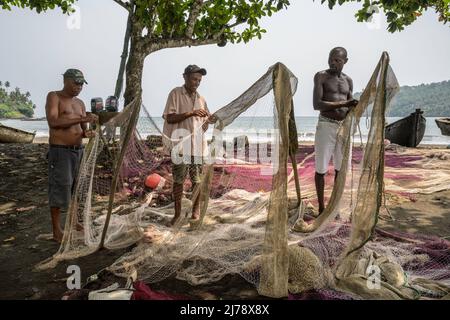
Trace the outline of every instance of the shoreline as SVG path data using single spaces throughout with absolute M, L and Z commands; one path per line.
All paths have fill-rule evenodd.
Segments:
M 448 149 L 448 146 L 444 144 L 419 144 L 417 148 L 415 149 Z M 48 144 L 48 141 L 49 137 L 47 136 L 38 136 L 40 137 L 35 137 L 32 143 L 33 144 Z M 314 145 L 314 141 L 310 141 L 300 140 L 298 142 L 300 146 L 312 146 Z M 86 144 L 88 141 L 88 139 L 83 139 L 83 143 Z

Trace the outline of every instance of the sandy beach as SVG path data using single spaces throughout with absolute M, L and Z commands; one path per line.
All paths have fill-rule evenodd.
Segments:
M 60 299 L 66 290 L 66 267 L 71 264 L 81 265 L 82 271 L 82 281 L 108 266 L 127 250 L 109 251 L 105 250 L 89 256 L 59 265 L 55 269 L 42 272 L 33 272 L 34 265 L 54 254 L 60 245 L 53 242 L 36 240 L 37 235 L 51 232 L 47 195 L 47 138 L 37 138 L 34 144 L 0 144 L 0 174 L 2 182 L 0 186 L 0 281 L 2 285 L 0 299 Z M 428 194 L 413 193 L 400 197 L 389 191 L 390 178 L 386 178 L 386 191 L 393 196 L 388 198 L 387 207 L 393 219 L 389 217 L 386 210 L 382 209 L 381 218 L 377 227 L 389 231 L 399 231 L 415 234 L 423 234 L 438 237 L 442 239 L 450 239 L 450 189 L 442 190 Z M 240 278 L 227 279 L 208 287 L 199 287 L 194 290 L 176 279 L 168 279 L 156 285 L 180 294 L 194 291 L 198 299 L 222 297 L 257 298 L 256 289 Z M 433 164 L 438 167 L 447 168 L 450 157 L 450 150 L 442 146 L 428 146 L 419 147 L 413 151 L 431 159 L 437 159 Z M 387 174 L 391 174 L 390 168 L 399 174 L 409 168 L 386 161 Z M 311 143 L 302 143 L 298 153 L 311 152 Z

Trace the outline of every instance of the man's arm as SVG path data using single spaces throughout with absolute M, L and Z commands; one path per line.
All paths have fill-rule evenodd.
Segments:
M 187 112 L 179 114 L 171 113 L 173 114 L 167 114 L 166 119 L 168 123 L 172 124 L 181 122 L 189 118 L 195 116 L 202 117 L 206 117 L 209 115 L 208 114 L 205 110 L 201 109 L 197 109 L 190 112 Z
M 359 102 L 359 101 L 353 98 L 353 82 L 351 78 L 350 77 L 346 77 L 348 78 L 349 90 L 349 92 L 347 96 L 347 98 L 349 102 L 349 107 L 351 108 L 356 107 Z
M 347 98 L 349 100 L 353 100 L 353 82 L 351 78 L 350 77 L 346 77 L 348 78 L 349 90 L 349 92 Z
M 59 102 L 59 98 L 55 92 L 50 92 L 47 97 L 46 108 L 46 115 L 48 123 L 51 128 L 58 129 L 68 128 L 72 126 L 77 124 L 84 123 L 92 121 L 91 117 L 80 115 L 71 115 L 67 117 L 59 118 L 59 110 L 58 106 Z
M 83 131 L 83 138 L 94 138 L 96 134 L 94 130 L 90 129 L 88 130 L 86 122 L 83 122 L 80 124 Z M 82 113 L 83 117 L 86 117 L 87 115 L 85 105 L 83 101 L 81 100 L 78 101 L 81 103 L 82 109 Z M 90 116 L 95 116 L 95 122 L 99 121 L 98 120 L 98 116 L 96 115 L 90 114 Z
M 85 117 L 86 117 L 86 110 L 84 102 L 81 100 L 78 101 L 81 103 L 82 109 L 82 116 Z M 83 123 L 81 123 L 81 127 L 83 131 L 83 135 L 87 129 L 87 123 L 85 122 Z
M 314 78 L 314 82 L 313 101 L 314 110 L 323 111 L 329 111 L 344 107 L 349 107 L 352 100 L 333 102 L 323 100 L 323 76 L 319 73 L 317 73 Z

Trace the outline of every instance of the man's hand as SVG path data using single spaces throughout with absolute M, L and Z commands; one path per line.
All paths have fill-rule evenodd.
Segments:
M 96 136 L 96 132 L 93 130 L 88 130 L 84 131 L 84 137 L 87 138 L 94 138 Z
M 207 123 L 212 124 L 216 123 L 218 119 L 217 118 L 217 117 L 213 115 L 209 115 L 207 121 Z
M 86 117 L 83 118 L 82 122 L 88 123 L 86 122 L 93 123 L 97 123 L 98 121 L 98 116 L 92 113 L 88 112 L 86 113 Z
M 192 112 L 192 116 L 203 117 L 208 117 L 209 115 L 207 111 L 202 109 L 197 109 L 193 111 Z
M 356 107 L 359 102 L 358 100 L 354 99 L 347 101 L 347 107 L 349 107 L 351 109 L 355 107 Z

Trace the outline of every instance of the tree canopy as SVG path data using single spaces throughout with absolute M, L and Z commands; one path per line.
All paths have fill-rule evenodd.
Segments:
M 250 40 L 251 35 L 259 37 L 263 31 L 258 27 L 257 19 L 265 15 L 269 15 L 289 5 L 289 1 L 277 0 L 268 1 L 258 0 L 208 0 L 204 1 L 190 0 L 136 0 L 136 13 L 143 25 L 154 31 L 155 37 L 169 34 L 176 35 L 182 34 L 190 25 L 186 19 L 190 17 L 190 22 L 195 17 L 200 18 L 201 23 L 194 27 L 193 34 L 200 38 L 204 37 L 216 29 L 230 22 L 233 16 L 237 19 L 234 23 L 239 23 L 240 19 L 248 21 L 248 28 L 241 35 L 227 29 L 224 38 L 231 41 Z M 361 2 L 361 7 L 356 14 L 357 22 L 369 21 L 377 8 L 385 13 L 388 24 L 388 31 L 393 32 L 400 31 L 418 19 L 425 10 L 432 9 L 437 13 L 439 21 L 445 24 L 450 20 L 450 0 L 377 0 L 373 1 L 361 0 L 320 0 L 321 4 L 326 4 L 331 10 L 337 5 L 342 5 L 352 2 Z M 13 6 L 35 10 L 39 13 L 51 9 L 59 8 L 65 13 L 69 13 L 76 0 L 1 0 L 0 4 L 2 8 L 10 10 Z M 126 8 L 130 7 L 130 0 L 112 0 Z M 201 3 L 200 10 L 194 10 L 193 15 L 187 15 L 190 8 L 196 7 Z M 215 17 L 207 20 L 207 16 Z M 159 17 L 154 19 L 155 14 Z
M 71 5 L 77 0 L 0 0 L 0 4 L 4 10 L 11 10 L 11 7 L 28 8 L 32 10 L 36 10 L 38 13 L 59 7 L 64 13 L 68 13 L 72 11 Z
M 322 4 L 327 3 L 329 8 L 333 9 L 337 4 L 342 5 L 349 2 L 363 2 L 362 7 L 356 14 L 357 21 L 361 22 L 370 20 L 377 9 L 385 13 L 388 24 L 388 30 L 391 32 L 401 31 L 407 26 L 411 24 L 428 9 L 434 9 L 438 15 L 438 19 L 445 24 L 450 20 L 450 0 L 379 0 L 375 1 L 359 0 L 320 0 Z
M 8 81 L 4 81 L 4 88 L 2 80 L 0 82 L 0 118 L 14 118 L 33 117 L 34 111 L 35 106 L 30 98 L 30 93 L 28 92 L 22 93 L 18 87 L 8 93 L 8 89 L 10 85 Z

